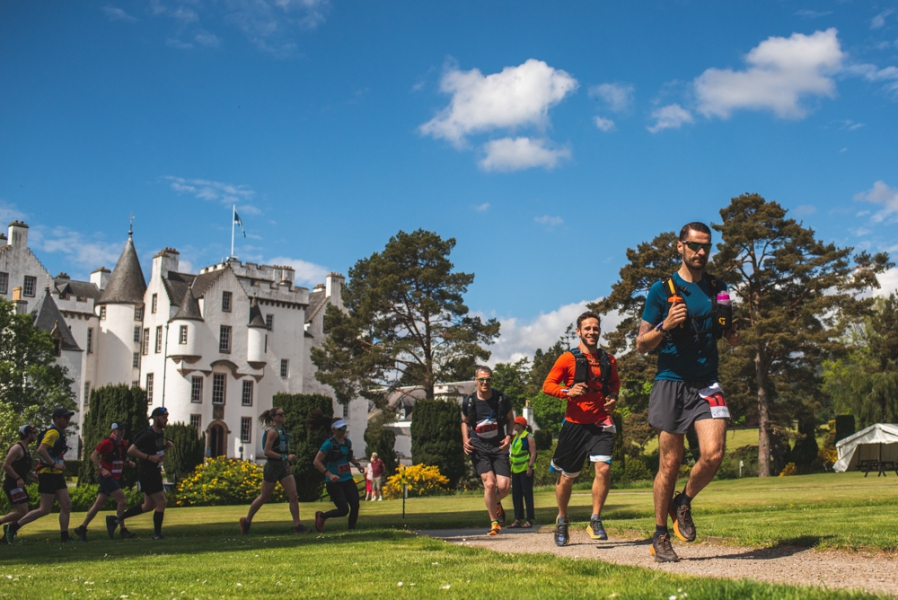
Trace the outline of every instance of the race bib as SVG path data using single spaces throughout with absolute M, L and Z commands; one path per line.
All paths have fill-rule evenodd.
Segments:
M 709 403 L 712 416 L 712 418 L 730 418 L 730 413 L 726 404 L 725 398 L 720 384 L 715 382 L 708 387 L 699 390 L 699 395 Z
M 476 423 L 475 431 L 480 439 L 490 439 L 495 438 L 498 434 L 498 422 L 494 419 L 486 419 Z
M 347 462 L 347 464 L 340 465 L 337 467 L 338 475 L 341 475 L 345 473 L 349 473 L 350 471 L 350 466 Z
M 112 466 L 111 473 L 116 474 L 121 474 L 123 470 L 123 466 L 124 462 L 123 460 L 112 460 Z
M 156 452 L 156 456 L 164 457 L 165 453 L 165 451 L 164 450 L 160 450 Z M 163 461 L 160 461 L 157 465 L 160 470 L 163 468 Z
M 13 489 L 9 492 L 12 503 L 20 502 L 21 501 L 27 499 L 27 494 L 22 487 Z
M 612 418 L 610 415 L 606 415 L 604 420 L 596 423 L 597 426 L 601 427 L 604 432 L 616 433 L 616 427 Z

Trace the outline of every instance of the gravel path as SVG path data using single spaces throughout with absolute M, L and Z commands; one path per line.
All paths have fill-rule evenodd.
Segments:
M 664 571 L 698 576 L 737 579 L 747 578 L 764 582 L 862 590 L 898 596 L 898 556 L 883 553 L 826 551 L 795 547 L 760 549 L 708 543 L 686 544 L 675 541 L 674 546 L 680 558 L 679 563 L 656 563 L 649 553 L 649 542 L 643 539 L 622 539 L 619 535 L 606 542 L 592 541 L 581 527 L 571 531 L 571 545 L 558 548 L 554 543 L 550 528 L 544 527 L 542 531 L 506 530 L 500 536 L 487 536 L 484 529 L 424 531 L 418 532 L 453 543 L 486 548 L 502 553 L 537 553 L 546 552 L 565 557 L 588 558 Z

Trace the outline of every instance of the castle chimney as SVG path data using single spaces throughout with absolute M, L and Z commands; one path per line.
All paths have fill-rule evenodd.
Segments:
M 90 282 L 96 286 L 101 291 L 105 289 L 111 274 L 110 270 L 104 267 L 100 267 L 91 273 Z
M 329 298 L 333 298 L 337 304 L 342 305 L 342 296 L 341 298 L 342 285 L 344 281 L 344 277 L 338 273 L 332 272 L 327 275 L 325 283 L 326 297 Z
M 28 225 L 23 222 L 15 219 L 13 222 L 9 224 L 8 233 L 8 244 L 17 247 L 23 247 L 27 248 L 28 234 Z
M 178 272 L 179 262 L 179 252 L 173 248 L 166 247 L 155 255 L 153 259 L 151 279 L 156 279 L 160 277 L 167 277 L 170 271 Z

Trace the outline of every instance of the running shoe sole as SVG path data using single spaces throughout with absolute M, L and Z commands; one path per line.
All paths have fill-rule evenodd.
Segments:
M 684 542 L 693 542 L 696 538 L 696 533 L 694 523 L 692 525 L 691 537 L 686 535 L 681 531 L 685 528 L 680 528 L 680 520 L 678 516 L 678 508 L 677 498 L 682 494 L 678 492 L 673 498 L 669 506 L 668 512 L 673 524 L 673 531 L 677 538 Z M 690 509 L 690 522 L 691 520 L 691 507 Z
M 676 554 L 671 547 L 669 555 L 660 554 L 656 552 L 655 545 L 655 540 L 653 540 L 652 544 L 649 549 L 650 553 L 654 558 L 656 562 L 678 562 L 679 558 Z M 668 546 L 670 543 L 668 539 Z

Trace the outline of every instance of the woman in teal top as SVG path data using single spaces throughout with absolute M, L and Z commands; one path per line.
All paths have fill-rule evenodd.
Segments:
M 253 516 L 270 498 L 278 482 L 280 482 L 289 499 L 290 510 L 293 518 L 293 530 L 295 534 L 310 533 L 310 529 L 301 524 L 299 514 L 298 497 L 295 480 L 289 465 L 297 457 L 290 453 L 289 443 L 290 437 L 285 428 L 285 412 L 283 408 L 274 407 L 260 414 L 259 421 L 268 427 L 263 432 L 263 442 L 264 454 L 267 459 L 263 473 L 263 481 L 260 494 L 252 503 L 246 517 L 239 520 L 241 533 L 246 536 L 249 532 Z
M 333 419 L 316 410 L 311 412 L 308 420 L 309 428 L 323 432 L 330 430 L 330 437 L 323 443 L 314 459 L 314 466 L 321 472 L 325 474 L 327 491 L 336 508 L 327 512 L 317 511 L 315 525 L 319 532 L 323 531 L 325 521 L 330 518 L 349 515 L 348 529 L 353 530 L 357 523 L 359 507 L 359 493 L 352 475 L 350 464 L 354 464 L 360 473 L 364 473 L 362 466 L 353 455 L 351 442 L 346 436 L 348 425 L 343 419 Z

